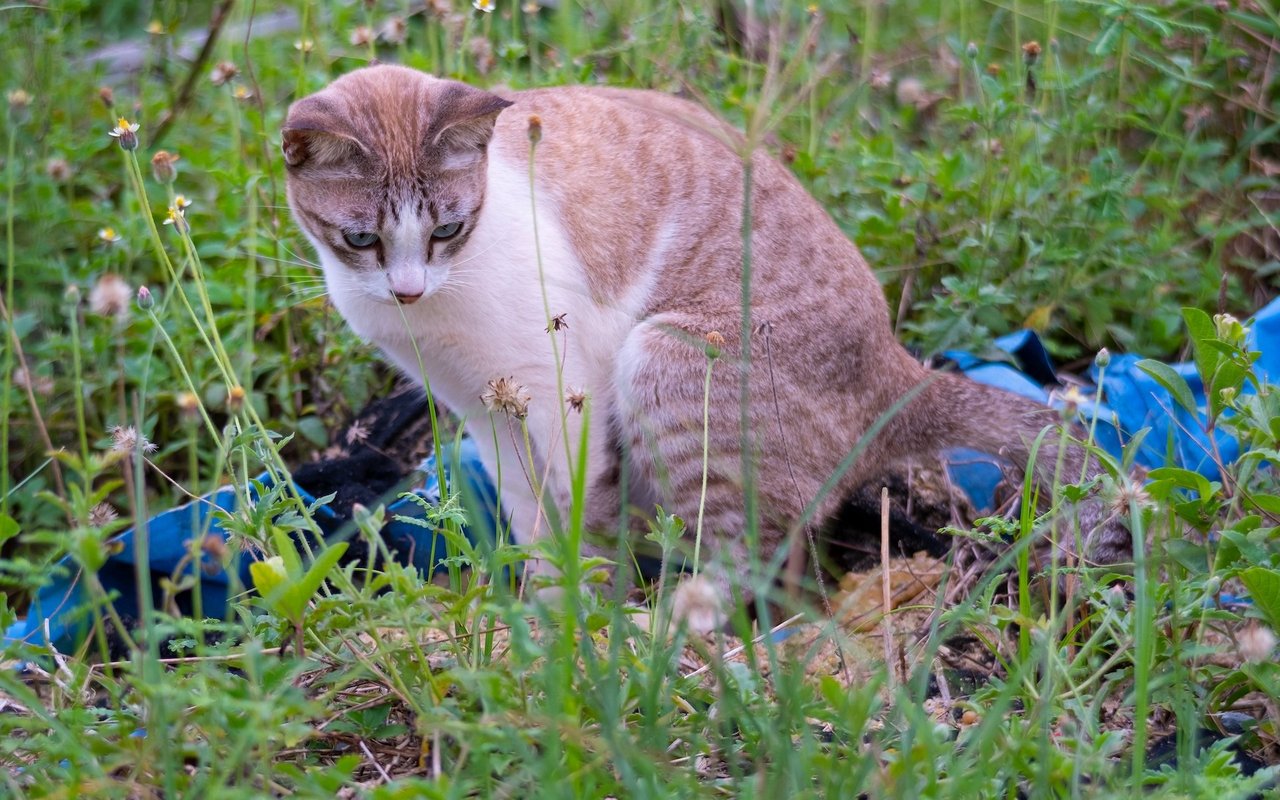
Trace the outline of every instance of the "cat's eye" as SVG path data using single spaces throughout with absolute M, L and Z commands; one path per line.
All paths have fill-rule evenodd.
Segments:
M 435 228 L 432 232 L 432 238 L 437 239 L 448 239 L 454 236 L 458 233 L 462 226 L 461 222 L 454 222 L 447 224 L 441 225 Z
M 356 232 L 354 233 L 344 233 L 344 240 L 351 246 L 357 248 L 366 248 L 371 246 L 379 240 L 379 236 L 375 233 L 371 232 Z

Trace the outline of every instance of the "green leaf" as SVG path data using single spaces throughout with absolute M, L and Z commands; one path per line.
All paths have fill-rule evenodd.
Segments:
M 1255 566 L 1241 572 L 1240 577 L 1256 607 L 1262 612 L 1268 623 L 1274 629 L 1280 629 L 1280 571 L 1259 566 Z
M 303 597 L 304 603 L 314 595 L 325 578 L 342 557 L 348 547 L 348 542 L 337 542 L 327 547 L 317 555 L 313 563 L 299 582 L 297 587 L 298 591 Z
M 1195 413 L 1197 408 L 1194 396 L 1185 380 L 1167 364 L 1151 359 L 1145 359 L 1137 363 L 1138 368 L 1147 373 L 1170 393 L 1176 402 L 1191 413 Z
M 17 536 L 20 531 L 20 527 L 19 523 L 7 514 L 0 514 L 0 545 Z
M 1204 384 L 1208 386 L 1220 356 L 1205 344 L 1217 339 L 1217 330 L 1211 317 L 1205 312 L 1197 308 L 1185 307 L 1181 310 L 1193 347 L 1195 364 Z
M 1253 494 L 1248 497 L 1249 501 L 1258 508 L 1269 513 L 1280 515 L 1280 496 L 1261 494 Z

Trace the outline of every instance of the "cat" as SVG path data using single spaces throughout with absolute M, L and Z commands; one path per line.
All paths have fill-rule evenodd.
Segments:
M 356 70 L 291 105 L 282 131 L 288 197 L 295 219 L 318 253 L 332 303 L 360 336 L 378 346 L 404 373 L 429 380 L 429 389 L 463 420 L 495 481 L 517 542 L 535 541 L 568 515 L 580 436 L 586 435 L 586 520 L 591 530 L 618 530 L 623 479 L 631 505 L 650 513 L 658 506 L 704 528 L 704 556 L 722 593 L 749 562 L 743 482 L 743 416 L 758 500 L 760 558 L 774 558 L 810 505 L 815 523 L 833 516 L 846 496 L 889 464 L 962 446 L 1003 454 L 1015 465 L 1027 465 L 1031 441 L 1059 414 L 1033 402 L 920 364 L 893 337 L 884 293 L 858 249 L 785 167 L 760 147 L 751 156 L 749 400 L 741 413 L 744 147 L 742 134 L 695 104 L 659 92 L 577 86 L 494 93 L 399 66 L 381 65 Z M 1111 523 L 1085 549 L 1090 558 L 1110 563 L 1125 558 L 1129 533 Z M 829 493 L 822 487 L 869 430 L 886 415 L 887 421 Z M 707 402 L 705 493 L 704 488 L 704 380 L 714 356 Z M 1068 476 L 1084 462 L 1079 449 L 1067 449 Z M 1055 448 L 1044 448 L 1039 473 L 1052 473 Z

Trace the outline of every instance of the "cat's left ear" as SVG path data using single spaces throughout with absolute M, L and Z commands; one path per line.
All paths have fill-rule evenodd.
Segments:
M 440 151 L 447 168 L 461 168 L 479 161 L 483 156 L 491 139 L 498 114 L 513 103 L 494 94 L 460 83 L 451 82 L 443 90 L 431 110 L 432 117 L 428 126 L 425 144 L 428 148 Z

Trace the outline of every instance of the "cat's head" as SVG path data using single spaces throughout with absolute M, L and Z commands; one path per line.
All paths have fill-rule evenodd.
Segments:
M 411 303 L 437 290 L 447 282 L 451 263 L 470 237 L 484 199 L 488 145 L 498 115 L 510 102 L 485 91 L 402 67 L 378 66 L 357 70 L 291 105 L 282 131 L 288 195 L 295 219 L 318 251 L 333 300 L 342 308 L 345 300 Z

